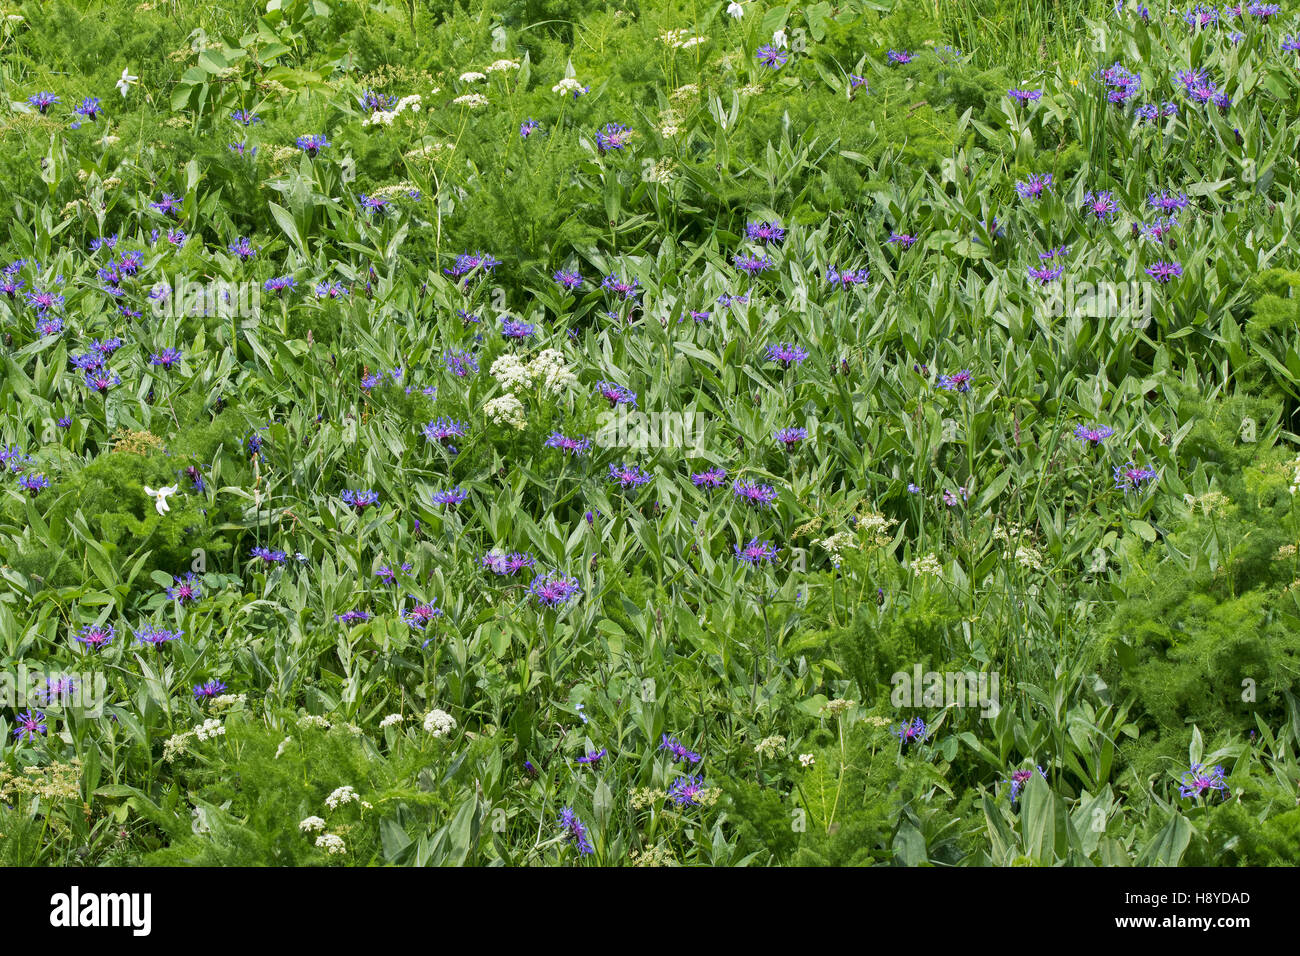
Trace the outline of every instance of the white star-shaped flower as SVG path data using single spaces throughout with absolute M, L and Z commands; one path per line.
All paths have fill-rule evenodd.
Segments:
M 155 490 L 147 486 L 143 487 L 144 492 L 155 499 L 155 505 L 158 515 L 164 515 L 170 510 L 166 499 L 178 491 L 178 485 L 165 486 Z
M 124 68 L 120 78 L 116 84 L 124 99 L 128 94 L 130 87 L 139 80 L 139 76 L 130 75 L 128 68 Z

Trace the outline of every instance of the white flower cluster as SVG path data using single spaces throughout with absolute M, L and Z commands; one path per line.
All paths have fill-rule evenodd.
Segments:
M 487 73 L 502 72 L 509 70 L 518 70 L 521 68 L 519 62 L 508 59 L 502 59 L 495 61 L 487 67 Z
M 391 110 L 377 110 L 369 117 L 362 122 L 362 126 L 382 125 L 386 126 L 391 124 L 395 118 L 403 112 L 409 110 L 417 113 L 422 108 L 422 97 L 418 94 L 412 94 L 400 99 Z
M 839 568 L 842 562 L 842 551 L 846 548 L 859 549 L 859 544 L 855 535 L 848 531 L 841 531 L 818 542 L 819 546 L 827 551 L 834 567 Z
M 299 822 L 299 830 L 305 833 L 321 831 L 325 828 L 326 822 L 322 817 L 312 815 Z
M 560 395 L 577 384 L 577 377 L 566 363 L 562 352 L 556 349 L 545 349 L 526 365 L 513 353 L 502 354 L 491 366 L 490 373 L 501 385 L 505 391 L 530 388 L 537 385 L 550 394 Z
M 220 720 L 209 718 L 193 728 L 192 732 L 198 740 L 202 741 L 214 738 L 218 736 L 225 735 L 226 729 Z
M 768 736 L 755 745 L 755 752 L 760 756 L 770 759 L 779 755 L 782 751 L 786 743 L 786 738 L 780 735 Z
M 213 699 L 209 707 L 213 713 L 219 713 L 224 710 L 234 708 L 245 704 L 247 699 L 246 694 L 240 694 L 236 695 L 228 694 L 222 694 Z
M 460 74 L 459 81 L 463 83 L 479 82 L 487 79 L 486 74 L 475 71 L 471 71 Z
M 815 764 L 815 755 L 809 753 L 799 755 L 799 760 L 803 768 L 806 768 Z
M 917 574 L 923 574 L 941 578 L 943 573 L 941 565 L 936 555 L 932 553 L 918 558 L 914 559 L 912 563 L 912 571 Z
M 297 723 L 302 728 L 313 727 L 325 730 L 330 729 L 331 724 L 326 718 L 316 715 L 304 715 L 298 719 Z
M 336 834 L 330 833 L 324 833 L 317 837 L 314 845 L 325 850 L 331 855 L 338 855 L 347 854 L 346 846 L 342 838 Z
M 583 87 L 576 78 L 570 77 L 565 77 L 552 87 L 553 92 L 561 95 L 572 94 L 580 91 Z
M 402 714 L 390 714 L 381 720 L 379 725 L 381 729 L 396 725 L 401 723 L 405 720 Z
M 486 402 L 483 407 L 483 412 L 494 424 L 510 426 L 518 430 L 523 430 L 527 423 L 522 402 L 513 393 L 506 393 Z
M 457 97 L 452 100 L 454 104 L 467 107 L 472 109 L 487 106 L 489 102 L 486 96 L 476 93 L 471 93 Z
M 423 724 L 425 731 L 439 738 L 444 737 L 456 727 L 456 720 L 445 712 L 439 709 L 435 709 L 426 715 Z
M 349 785 L 345 785 L 335 789 L 325 800 L 326 805 L 330 810 L 334 810 L 341 806 L 351 802 L 363 803 L 353 787 Z

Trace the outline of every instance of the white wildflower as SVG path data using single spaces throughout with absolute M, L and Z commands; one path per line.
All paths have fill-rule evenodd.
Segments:
M 799 760 L 803 768 L 811 767 L 815 762 L 815 755 L 809 753 L 799 755 Z
M 326 718 L 316 715 L 304 715 L 298 719 L 297 723 L 302 728 L 313 727 L 325 730 L 330 729 L 331 724 Z
M 306 818 L 298 824 L 300 831 L 307 833 L 325 830 L 326 822 L 322 817 L 312 815 Z
M 423 724 L 425 731 L 439 738 L 444 737 L 456 727 L 456 721 L 452 716 L 439 709 L 435 709 L 426 715 Z
M 936 555 L 932 553 L 913 560 L 912 565 L 912 569 L 914 573 L 928 575 L 941 578 L 943 574 L 942 567 Z
M 326 797 L 325 802 L 328 809 L 334 810 L 341 806 L 351 802 L 361 802 L 360 798 L 353 787 L 349 785 L 344 785 L 334 790 L 331 794 Z
M 463 95 L 455 98 L 452 102 L 457 105 L 464 106 L 473 109 L 488 105 L 489 103 L 488 99 L 481 94 L 474 93 Z
M 460 74 L 459 79 L 460 83 L 467 83 L 478 82 L 488 79 L 485 73 L 474 71 L 471 71 Z
M 501 59 L 494 62 L 486 68 L 488 73 L 502 72 L 510 70 L 518 70 L 521 68 L 519 62 L 508 59 Z
M 565 77 L 552 87 L 553 92 L 561 95 L 572 94 L 580 91 L 582 86 L 575 77 Z
M 325 833 L 316 838 L 315 845 L 319 848 L 325 849 L 331 855 L 339 855 L 346 854 L 346 847 L 342 838 L 335 834 L 329 833 Z
M 525 429 L 527 423 L 523 404 L 513 393 L 506 393 L 484 403 L 483 412 L 494 424 L 507 425 L 519 430 Z
M 405 720 L 402 714 L 390 714 L 384 718 L 380 723 L 380 729 L 399 724 Z
M 220 720 L 209 718 L 193 728 L 193 733 L 198 740 L 202 741 L 214 738 L 217 736 L 223 735 L 227 732 Z

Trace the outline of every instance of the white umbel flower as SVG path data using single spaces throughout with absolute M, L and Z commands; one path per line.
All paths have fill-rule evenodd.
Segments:
M 329 833 L 325 833 L 316 838 L 315 845 L 325 850 L 331 855 L 342 855 L 347 853 L 346 846 L 342 838 L 335 834 Z
M 305 833 L 320 831 L 325 830 L 326 822 L 323 818 L 316 816 L 310 816 L 299 822 L 299 830 Z
M 439 709 L 435 709 L 426 716 L 423 724 L 425 731 L 439 738 L 446 736 L 456 727 L 456 720 L 445 712 Z

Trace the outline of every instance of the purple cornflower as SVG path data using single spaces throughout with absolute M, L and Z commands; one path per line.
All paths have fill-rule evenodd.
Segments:
M 390 200 L 384 197 L 379 197 L 362 194 L 359 198 L 359 204 L 361 208 L 372 214 L 381 214 L 387 211 L 390 205 Z
M 1019 101 L 1025 103 L 1039 100 L 1042 96 L 1043 90 L 1031 90 L 1009 89 L 1007 93 L 1008 97 Z
M 349 294 L 349 289 L 340 282 L 328 280 L 323 280 L 314 287 L 314 295 L 318 298 L 338 299 Z
M 553 281 L 567 291 L 571 292 L 577 290 L 583 283 L 583 278 L 579 272 L 575 270 L 571 271 L 566 271 L 562 269 L 556 271 L 552 277 Z
M 358 623 L 363 623 L 369 620 L 371 616 L 369 613 L 363 610 L 350 610 L 340 614 L 335 614 L 335 621 L 350 626 Z
M 1217 8 L 1200 2 L 1183 14 L 1183 18 L 1190 29 L 1204 29 L 1209 26 L 1217 24 L 1220 19 L 1220 13 Z
M 152 624 L 144 624 L 133 633 L 137 643 L 148 644 L 158 647 L 181 638 L 183 631 L 174 631 Z
M 535 567 L 536 561 L 528 552 L 517 552 L 507 553 L 497 550 L 492 550 L 485 554 L 482 560 L 483 566 L 499 576 L 513 576 L 523 569 Z
M 74 108 L 74 113 L 86 117 L 89 121 L 94 121 L 101 110 L 100 105 L 100 99 L 96 97 L 86 97 L 79 106 Z
M 45 735 L 47 731 L 46 718 L 44 712 L 29 710 L 16 716 L 16 722 L 17 726 L 13 732 L 13 736 L 20 741 L 24 739 L 34 741 L 38 735 Z
M 745 272 L 752 277 L 774 268 L 774 264 L 770 257 L 744 254 L 735 256 L 733 261 L 738 269 Z
M 742 548 L 739 544 L 732 546 L 737 560 L 758 567 L 763 561 L 773 562 L 780 551 L 768 541 L 760 541 L 755 537 Z
M 597 751 L 591 751 L 582 756 L 578 757 L 576 762 L 580 764 L 585 764 L 593 766 L 597 766 L 602 759 L 607 755 L 607 748 L 602 748 Z
M 75 678 L 65 675 L 45 678 L 41 687 L 36 691 L 36 697 L 45 705 L 57 704 L 61 705 L 70 701 L 78 688 L 78 682 Z
M 707 322 L 711 317 L 711 311 L 702 311 L 692 310 L 687 314 L 697 323 Z
M 468 492 L 464 491 L 460 486 L 456 486 L 448 490 L 436 492 L 430 497 L 433 503 L 439 505 L 455 505 L 465 501 L 468 497 Z
M 1031 174 L 1026 181 L 1019 181 L 1014 185 L 1017 192 L 1023 199 L 1037 199 L 1053 184 L 1053 177 L 1051 173 L 1045 174 Z
M 457 377 L 464 378 L 479 370 L 477 358 L 474 353 L 456 349 L 452 349 L 444 355 L 444 364 L 451 373 Z
M 887 53 L 887 59 L 891 62 L 897 64 L 905 64 L 911 62 L 914 58 L 914 54 L 908 51 L 896 51 L 891 49 Z
M 151 357 L 151 364 L 165 369 L 170 370 L 181 361 L 182 355 L 181 351 L 174 348 L 167 348 L 158 353 L 154 353 Z
M 60 98 L 56 95 L 47 91 L 41 91 L 28 98 L 27 102 L 38 109 L 41 114 L 46 114 L 50 106 L 60 102 Z
M 1085 447 L 1089 445 L 1096 446 L 1102 445 L 1107 438 L 1114 434 L 1113 429 L 1108 426 L 1102 425 L 1087 426 L 1079 424 L 1074 431 L 1074 435 Z
M 165 215 L 174 215 L 181 209 L 182 203 L 178 198 L 169 193 L 163 193 L 161 197 L 158 201 L 150 203 L 150 207 Z
M 725 484 L 727 473 L 725 469 L 718 467 L 703 472 L 691 474 L 691 480 L 695 486 L 712 490 L 722 488 Z
M 610 151 L 621 150 L 625 148 L 633 135 L 633 130 L 618 123 L 609 123 L 596 133 L 596 144 L 598 152 L 602 155 Z
M 21 476 L 18 481 L 19 486 L 28 493 L 30 497 L 36 497 L 41 491 L 50 486 L 50 481 L 43 474 L 35 473 L 28 473 Z
M 1116 489 L 1128 491 L 1140 489 L 1143 484 L 1156 478 L 1158 474 L 1154 470 L 1136 467 L 1131 460 L 1126 466 L 1114 466 L 1113 472 Z
M 807 439 L 808 433 L 806 428 L 796 427 L 775 430 L 773 437 L 774 441 L 784 446 L 786 451 L 793 451 L 798 443 Z
M 563 807 L 560 812 L 558 825 L 565 834 L 565 841 L 576 847 L 581 856 L 593 854 L 594 850 L 589 841 L 586 827 L 578 817 L 571 807 Z
M 231 118 L 240 125 L 246 127 L 261 123 L 262 119 L 252 112 L 245 110 L 239 110 L 231 113 Z
M 698 796 L 705 788 L 703 777 L 699 776 L 679 777 L 670 785 L 667 791 L 667 796 L 680 806 L 699 806 Z
M 552 570 L 545 574 L 536 576 L 527 590 L 541 606 L 553 608 L 559 608 L 580 595 L 582 591 L 576 579 L 567 577 L 557 570 Z
M 521 320 L 509 318 L 501 318 L 501 333 L 503 338 L 519 340 L 531 337 L 535 334 L 536 326 Z
M 519 132 L 520 137 L 526 139 L 539 127 L 539 123 L 535 119 L 529 118 L 520 125 Z
M 845 288 L 867 283 L 870 275 L 869 270 L 865 268 L 854 270 L 839 270 L 837 266 L 833 264 L 826 268 L 826 281 L 831 285 Z
M 573 438 L 567 437 L 558 432 L 553 432 L 544 443 L 546 447 L 552 447 L 571 454 L 580 455 L 586 452 L 592 446 L 589 438 Z
M 606 276 L 602 283 L 602 288 L 615 293 L 620 298 L 626 301 L 637 296 L 640 281 L 634 278 L 629 280 L 615 274 L 611 274 Z
M 490 254 L 480 251 L 473 253 L 464 253 L 458 254 L 452 266 L 443 270 L 445 274 L 457 278 L 468 276 L 478 270 L 485 272 L 492 272 L 502 262 Z
M 167 597 L 178 604 L 183 605 L 196 602 L 202 599 L 203 595 L 202 589 L 193 572 L 187 572 L 184 578 L 174 576 L 174 584 L 165 589 Z
M 297 284 L 295 279 L 290 275 L 275 277 L 266 280 L 263 287 L 265 291 L 274 293 L 278 296 L 282 296 L 284 292 L 292 290 Z
M 1180 263 L 1161 260 L 1155 263 L 1144 271 L 1162 284 L 1166 284 L 1174 278 L 1182 276 L 1183 272 Z
M 1036 772 L 1045 780 L 1046 776 L 1042 767 L 1038 766 L 1032 769 L 1018 769 L 1013 771 L 1002 783 L 1010 785 L 1010 802 L 1015 803 L 1024 786 Z
M 748 239 L 753 242 L 765 244 L 779 244 L 784 240 L 786 232 L 779 221 L 773 222 L 761 221 L 763 222 L 748 222 L 746 228 L 746 234 Z
M 87 389 L 98 393 L 105 396 L 109 389 L 121 383 L 121 378 L 105 369 L 85 373 L 84 383 Z
M 765 66 L 773 70 L 778 70 L 788 62 L 788 54 L 773 44 L 765 44 L 756 50 L 756 59 Z
M 26 294 L 26 298 L 29 305 L 35 308 L 38 312 L 43 313 L 56 309 L 61 309 L 64 305 L 65 300 L 63 295 L 52 291 L 34 289 Z
M 910 248 L 917 240 L 918 236 L 902 233 L 892 232 L 887 240 L 888 243 L 898 245 L 905 250 Z
M 436 599 L 431 600 L 433 601 L 417 603 L 402 615 L 402 620 L 415 630 L 422 631 L 429 625 L 444 614 L 443 610 L 435 606 Z
M 1284 36 L 1281 45 L 1282 50 L 1288 52 L 1300 52 L 1300 34 L 1294 35 L 1289 34 Z
M 622 488 L 638 487 L 647 483 L 652 480 L 652 474 L 642 470 L 637 466 L 624 464 L 620 465 L 610 464 L 609 469 L 609 481 L 618 483 Z
M 344 490 L 339 497 L 347 505 L 353 508 L 360 515 L 369 507 L 377 504 L 379 500 L 379 494 L 372 490 Z
M 1222 767 L 1217 765 L 1210 771 L 1205 771 L 1202 764 L 1194 763 L 1183 775 L 1179 793 L 1181 797 L 1198 799 L 1210 796 L 1217 791 L 1223 799 L 1227 799 L 1229 794 Z
M 1186 208 L 1189 202 L 1186 193 L 1174 193 L 1167 191 L 1153 192 L 1148 195 L 1148 204 L 1151 208 L 1159 210 L 1167 215 L 1173 212 Z
M 202 684 L 194 685 L 193 690 L 196 701 L 202 702 L 203 700 L 215 697 L 224 692 L 228 689 L 226 684 L 218 680 L 213 679 Z
M 261 560 L 264 565 L 282 564 L 286 562 L 287 556 L 285 552 L 281 550 L 273 550 L 262 546 L 252 548 L 250 553 L 252 558 Z
M 111 625 L 84 625 L 74 639 L 92 650 L 102 649 L 115 639 L 115 628 Z
M 636 393 L 622 386 L 606 381 L 599 381 L 596 387 L 599 394 L 608 401 L 611 408 L 624 404 L 636 407 Z
M 745 503 L 755 507 L 767 507 L 778 498 L 778 493 L 773 487 L 756 482 L 748 482 L 738 479 L 733 482 L 733 496 Z
M 1166 236 L 1172 232 L 1178 225 L 1177 217 L 1160 217 L 1150 223 L 1144 223 L 1139 227 L 1139 231 L 1143 238 L 1163 244 Z
M 1094 215 L 1098 221 L 1106 221 L 1117 212 L 1117 205 L 1110 191 L 1093 192 L 1089 191 L 1083 197 L 1083 209 L 1085 213 Z
M 922 718 L 917 717 L 912 722 L 902 722 L 895 731 L 895 735 L 899 737 L 901 743 L 905 745 L 911 743 L 922 742 L 928 737 L 929 732 Z
M 1038 281 L 1040 285 L 1046 285 L 1060 278 L 1063 273 L 1063 266 L 1058 266 L 1054 268 L 1050 267 L 1044 267 L 1040 268 L 1032 267 L 1028 268 L 1028 274 L 1031 279 Z
M 973 373 L 969 370 L 962 370 L 950 375 L 940 375 L 935 387 L 950 391 L 965 392 L 970 392 Z
M 1055 248 L 1049 249 L 1039 254 L 1040 261 L 1050 261 L 1059 258 L 1067 257 L 1070 251 L 1069 247 L 1062 246 Z
M 228 246 L 228 250 L 242 261 L 246 262 L 252 259 L 256 255 L 256 251 L 247 237 L 240 237 L 233 243 Z
M 314 158 L 324 149 L 331 145 L 327 139 L 323 134 L 312 134 L 299 136 L 296 141 L 297 147 L 303 151 L 310 158 Z
M 669 750 L 675 763 L 685 762 L 694 764 L 700 762 L 701 758 L 699 754 L 688 749 L 676 738 L 662 733 L 659 750 Z
M 791 343 L 780 343 L 767 346 L 767 360 L 782 363 L 783 367 L 788 369 L 793 365 L 802 364 L 809 356 L 809 352 Z
M 455 421 L 447 418 L 440 418 L 425 425 L 423 429 L 423 433 L 429 441 L 438 442 L 451 449 L 450 441 L 454 438 L 462 438 L 467 437 L 468 423 Z
M 385 584 L 390 585 L 395 583 L 398 572 L 385 565 L 378 568 L 375 573 Z M 409 563 L 405 562 L 399 565 L 399 571 L 404 574 L 409 574 L 413 566 Z

